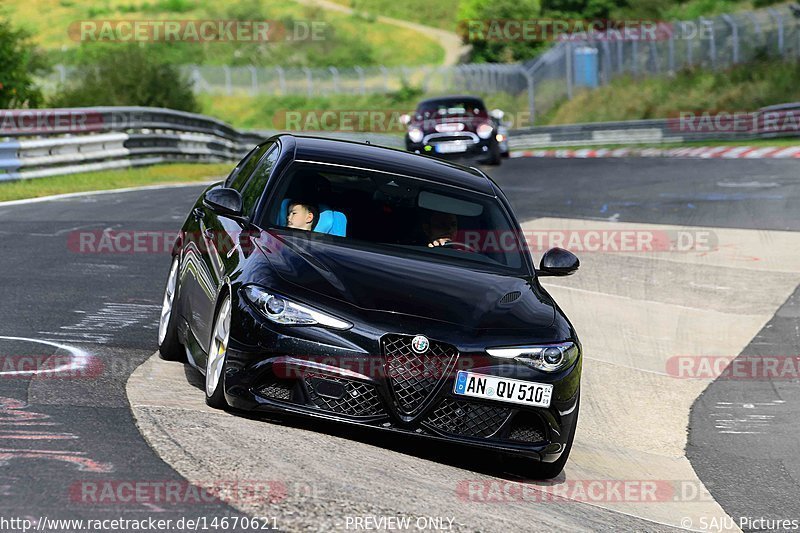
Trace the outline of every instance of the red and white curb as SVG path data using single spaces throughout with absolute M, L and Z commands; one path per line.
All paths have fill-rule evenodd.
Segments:
M 666 149 L 650 148 L 588 149 L 540 150 L 510 151 L 509 158 L 528 158 L 532 157 L 547 158 L 602 158 L 625 157 L 665 157 L 688 158 L 746 158 L 750 159 L 773 158 L 800 158 L 800 146 L 792 147 L 761 147 L 739 146 L 719 146 L 715 147 L 679 148 Z

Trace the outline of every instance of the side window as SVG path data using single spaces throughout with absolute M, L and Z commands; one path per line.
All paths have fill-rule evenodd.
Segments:
M 258 163 L 267 151 L 274 146 L 274 143 L 265 143 L 254 148 L 234 169 L 226 180 L 226 187 L 233 188 L 241 192 L 243 187 L 254 171 Z
M 243 204 L 243 213 L 251 217 L 258 201 L 262 195 L 266 186 L 269 177 L 277 161 L 279 153 L 278 147 L 273 145 L 266 157 L 262 158 L 260 163 L 253 173 L 251 178 L 247 182 L 242 192 Z

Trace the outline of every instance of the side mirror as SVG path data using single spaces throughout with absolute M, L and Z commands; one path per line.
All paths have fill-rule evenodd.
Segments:
M 404 114 L 399 117 L 399 121 L 404 125 L 407 126 L 411 121 L 411 116 L 408 114 Z
M 490 113 L 490 117 L 495 118 L 498 122 L 502 121 L 503 117 L 504 117 L 504 113 L 502 110 L 498 109 L 493 109 Z
M 204 197 L 204 204 L 218 215 L 226 216 L 230 218 L 239 219 L 244 218 L 242 214 L 243 204 L 242 198 L 239 192 L 234 189 L 221 187 L 209 190 Z
M 540 263 L 539 274 L 543 276 L 565 276 L 570 275 L 577 271 L 580 265 L 579 259 L 570 251 L 559 248 L 552 248 L 543 255 Z

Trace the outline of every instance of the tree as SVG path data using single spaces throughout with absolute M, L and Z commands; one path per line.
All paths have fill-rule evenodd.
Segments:
M 608 19 L 615 18 L 619 10 L 627 8 L 628 4 L 627 0 L 542 0 L 542 9 L 544 16 L 555 18 L 580 19 L 580 20 L 593 19 Z M 640 4 L 646 2 L 657 1 L 661 0 L 636 0 Z
M 141 106 L 164 107 L 179 110 L 195 112 L 200 109 L 192 89 L 192 83 L 177 67 L 166 61 L 149 46 L 134 43 L 120 46 L 116 44 L 95 48 L 89 53 L 81 54 L 76 70 L 50 101 L 53 107 L 108 106 Z
M 539 0 L 464 0 L 459 7 L 459 32 L 465 44 L 472 44 L 472 60 L 478 62 L 511 62 L 530 59 L 545 45 L 544 41 L 533 38 L 526 38 L 515 31 L 509 33 L 509 21 L 519 22 L 537 19 L 541 16 L 541 8 Z
M 42 93 L 33 80 L 33 75 L 47 70 L 43 57 L 31 42 L 29 34 L 22 30 L 15 30 L 8 21 L 0 18 L 0 108 L 37 107 L 42 103 Z

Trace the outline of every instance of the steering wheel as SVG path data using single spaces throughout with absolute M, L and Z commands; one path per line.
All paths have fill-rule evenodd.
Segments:
M 449 240 L 441 245 L 443 247 L 456 247 L 461 249 L 467 251 L 475 253 L 479 253 L 476 248 L 464 242 L 456 241 Z

